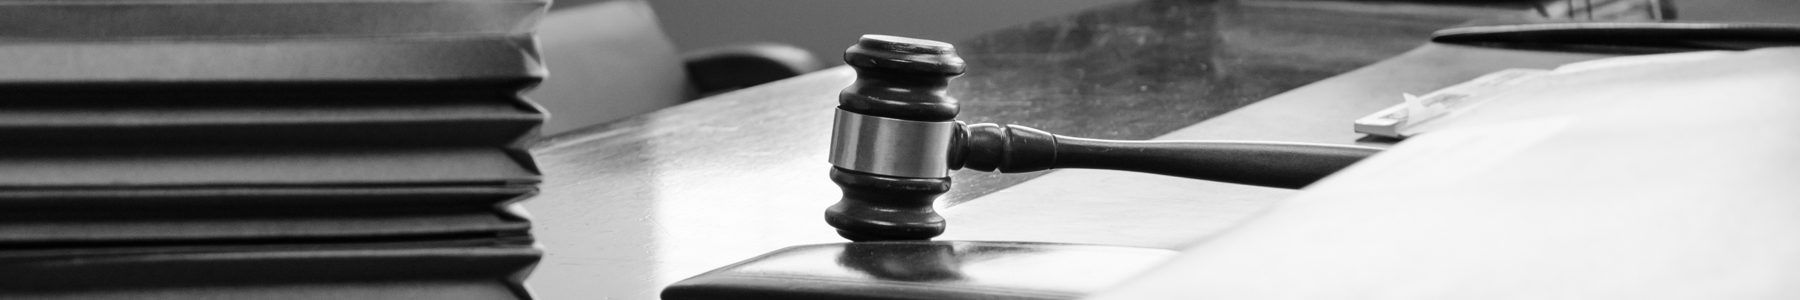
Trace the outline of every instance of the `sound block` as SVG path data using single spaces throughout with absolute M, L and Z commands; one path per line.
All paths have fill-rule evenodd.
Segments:
M 889 241 L 793 246 L 705 273 L 676 283 L 664 289 L 662 299 L 672 300 L 683 299 L 1077 299 L 1111 287 L 1164 262 L 1179 253 L 1171 250 L 1097 245 L 1017 242 L 939 241 Z

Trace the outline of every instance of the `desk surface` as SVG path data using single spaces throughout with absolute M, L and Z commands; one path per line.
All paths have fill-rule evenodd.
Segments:
M 822 220 L 822 210 L 838 199 L 839 190 L 825 178 L 831 112 L 837 92 L 855 78 L 851 69 L 835 68 L 550 138 L 533 151 L 546 176 L 542 194 L 525 204 L 534 217 L 534 232 L 549 252 L 527 283 L 541 299 L 654 299 L 663 286 L 698 273 L 790 245 L 843 242 Z M 1431 31 L 1498 12 L 1494 9 L 1438 7 L 1426 5 L 1275 1 L 1151 1 L 1109 6 L 995 32 L 956 44 L 971 68 L 950 90 L 965 103 L 961 120 L 1020 124 L 1076 136 L 1127 139 L 1156 137 L 1287 91 L 1400 54 L 1421 44 Z M 952 220 L 946 239 L 1046 240 L 1177 248 L 1251 214 L 1289 191 L 1233 186 L 1234 196 L 1192 201 L 1189 192 L 1214 185 L 1152 176 L 1094 171 L 1061 171 L 1018 188 L 1004 189 L 1042 174 L 998 175 L 964 171 L 954 174 L 955 191 L 945 197 L 946 213 Z M 1332 95 L 1314 95 L 1279 114 L 1259 113 L 1219 128 L 1244 134 L 1201 135 L 1207 137 L 1353 143 L 1347 120 L 1313 118 L 1306 113 L 1365 114 L 1370 103 L 1392 103 L 1399 92 L 1417 93 L 1476 75 L 1451 76 L 1366 91 L 1383 98 L 1361 100 L 1359 105 L 1329 105 Z M 1072 208 L 1096 204 L 1113 216 L 1160 212 L 1157 224 L 1182 228 L 1121 235 L 1103 230 L 1120 218 L 1056 219 L 1065 227 L 1099 228 L 1082 232 L 1022 234 L 1055 213 L 1010 213 L 1047 207 Z M 1330 137 L 1320 137 L 1310 125 L 1274 130 L 1254 129 L 1256 121 L 1271 124 L 1300 119 L 1333 124 Z M 1121 201 L 1159 201 L 1180 206 L 1176 210 Z M 1086 191 L 1078 197 L 1044 197 L 1076 190 Z M 1111 192 L 1105 188 L 1120 186 L 1155 187 Z

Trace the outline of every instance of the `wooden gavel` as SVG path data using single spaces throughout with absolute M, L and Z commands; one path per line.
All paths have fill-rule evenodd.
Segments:
M 1117 141 L 1066 137 L 1022 126 L 987 124 L 966 125 L 954 120 L 960 110 L 957 101 L 945 93 L 951 79 L 964 73 L 966 65 L 947 42 L 867 34 L 845 52 L 845 62 L 857 71 L 858 79 L 841 92 L 833 133 L 830 177 L 843 191 L 843 199 L 826 210 L 826 221 L 844 237 L 854 241 L 900 240 L 923 240 L 937 236 L 945 230 L 945 220 L 933 210 L 933 202 L 952 187 L 949 171 L 964 168 L 1012 173 L 1064 168 L 1110 169 L 1279 188 L 1301 188 L 1377 152 L 1379 148 L 1319 144 L 1230 141 Z

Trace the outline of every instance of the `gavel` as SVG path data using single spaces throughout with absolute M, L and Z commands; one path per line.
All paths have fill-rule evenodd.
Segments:
M 939 235 L 946 229 L 946 220 L 933 209 L 934 201 L 953 187 L 949 171 L 964 168 L 990 172 L 1016 173 L 1066 168 L 1104 169 L 1158 174 L 1213 181 L 1281 188 L 1301 188 L 1380 151 L 1370 147 L 1298 143 L 1238 141 L 1119 141 L 1068 137 L 1018 125 L 966 124 L 955 120 L 960 110 L 958 101 L 946 94 L 950 81 L 966 72 L 966 65 L 950 43 L 882 35 L 866 35 L 846 51 L 843 60 L 857 72 L 857 79 L 840 93 L 829 160 L 833 166 L 828 177 L 843 190 L 843 198 L 825 211 L 825 220 L 843 237 L 855 241 L 926 240 Z

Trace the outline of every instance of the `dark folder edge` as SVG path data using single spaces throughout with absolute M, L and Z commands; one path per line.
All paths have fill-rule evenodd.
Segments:
M 0 191 L 0 237 L 0 248 L 69 246 L 114 247 L 125 245 L 185 244 L 294 243 L 298 242 L 339 243 L 360 241 L 520 236 L 529 239 L 530 219 L 519 204 L 537 193 L 535 187 L 460 187 L 398 188 L 183 189 L 141 190 Z
M 250 188 L 212 188 L 200 187 L 157 189 L 81 189 L 59 190 L 0 190 L 0 211 L 14 213 L 79 209 L 102 209 L 133 212 L 162 209 L 185 210 L 198 208 L 229 209 L 233 208 L 276 209 L 400 208 L 415 207 L 474 206 L 499 207 L 517 202 L 536 193 L 537 188 L 529 186 L 432 186 L 356 187 L 299 186 L 293 187 Z
M 385 282 L 488 282 L 503 285 L 515 298 L 530 299 L 522 281 L 543 254 L 541 248 L 527 246 L 476 246 L 409 248 L 357 248 L 246 251 L 210 251 L 121 254 L 77 254 L 36 256 L 30 259 L 0 260 L 0 268 L 13 271 L 0 273 L 0 282 L 6 282 L 5 291 L 9 294 L 28 294 L 50 295 L 121 291 L 125 292 L 179 288 L 203 294 L 209 289 L 218 288 L 324 285 L 349 285 Z
M 521 140 L 534 140 L 538 129 L 548 116 L 540 107 L 513 93 L 499 95 L 489 92 L 478 92 L 473 96 L 442 95 L 444 100 L 363 98 L 371 95 L 359 94 L 309 103 L 303 99 L 195 99 L 204 95 L 184 95 L 173 99 L 153 98 L 138 101 L 101 99 L 28 99 L 15 98 L 0 103 L 0 138 L 13 145 L 48 146 L 98 146 L 103 147 L 193 145 L 234 146 L 283 145 L 308 147 L 381 146 L 493 146 L 522 147 Z
M 172 145 L 208 145 L 231 146 L 282 145 L 302 147 L 341 146 L 509 146 L 522 137 L 531 135 L 542 125 L 545 115 L 528 112 L 500 113 L 456 113 L 440 115 L 420 115 L 400 117 L 351 115 L 336 119 L 322 119 L 288 115 L 273 112 L 266 114 L 193 118 L 166 117 L 151 113 L 137 115 L 115 114 L 119 118 L 132 121 L 112 121 L 84 116 L 63 116 L 68 122 L 48 124 L 34 120 L 14 120 L 0 121 L 0 138 L 11 144 L 109 147 Z M 269 116 L 268 120 L 252 119 L 260 116 Z
M 7 247 L 0 250 L 0 262 L 13 261 L 33 261 L 74 257 L 123 256 L 157 254 L 257 252 L 284 251 L 330 251 L 353 250 L 452 248 L 525 247 L 536 245 L 536 241 L 528 236 L 463 236 L 455 237 L 387 239 L 375 240 L 349 241 L 329 243 L 303 242 L 262 242 L 197 244 L 189 243 L 116 245 L 105 247 L 95 247 L 79 245 L 40 245 Z
M 513 186 L 537 184 L 542 179 L 534 163 L 521 156 L 523 149 L 490 146 L 400 147 L 223 147 L 202 145 L 177 147 L 128 147 L 111 149 L 96 147 L 12 147 L 0 149 L 0 189 L 27 190 L 60 189 L 99 189 L 224 187 L 387 186 L 447 186 L 470 185 Z
M 470 1 L 429 1 L 363 0 L 356 1 L 11 1 L 0 4 L 0 27 L 8 38 L 68 38 L 73 37 L 132 38 L 257 37 L 277 36 L 296 37 L 323 36 L 387 36 L 473 34 L 520 34 L 530 32 L 550 3 L 542 0 Z
M 142 220 L 143 216 L 129 220 L 97 221 L 93 218 L 70 217 L 53 221 L 25 222 L 11 220 L 0 223 L 7 230 L 0 230 L 0 247 L 11 248 L 77 247 L 99 248 L 147 245 L 227 245 L 249 243 L 291 244 L 296 243 L 332 244 L 387 240 L 446 239 L 477 237 L 528 236 L 531 222 L 520 220 L 504 220 L 495 212 L 462 212 L 431 214 L 401 218 L 382 216 L 361 216 L 326 218 L 276 218 L 247 214 L 242 217 L 259 219 L 219 219 L 170 216 L 148 216 L 163 218 Z M 489 219 L 485 223 L 472 219 Z
M 381 83 L 436 82 L 449 84 L 474 81 L 533 82 L 540 80 L 546 72 L 536 53 L 534 37 L 527 35 L 500 36 L 401 38 L 246 39 L 166 41 L 118 40 L 0 40 L 0 88 L 16 89 L 37 86 L 86 86 L 103 89 L 108 86 L 161 85 L 227 86 L 266 83 Z

